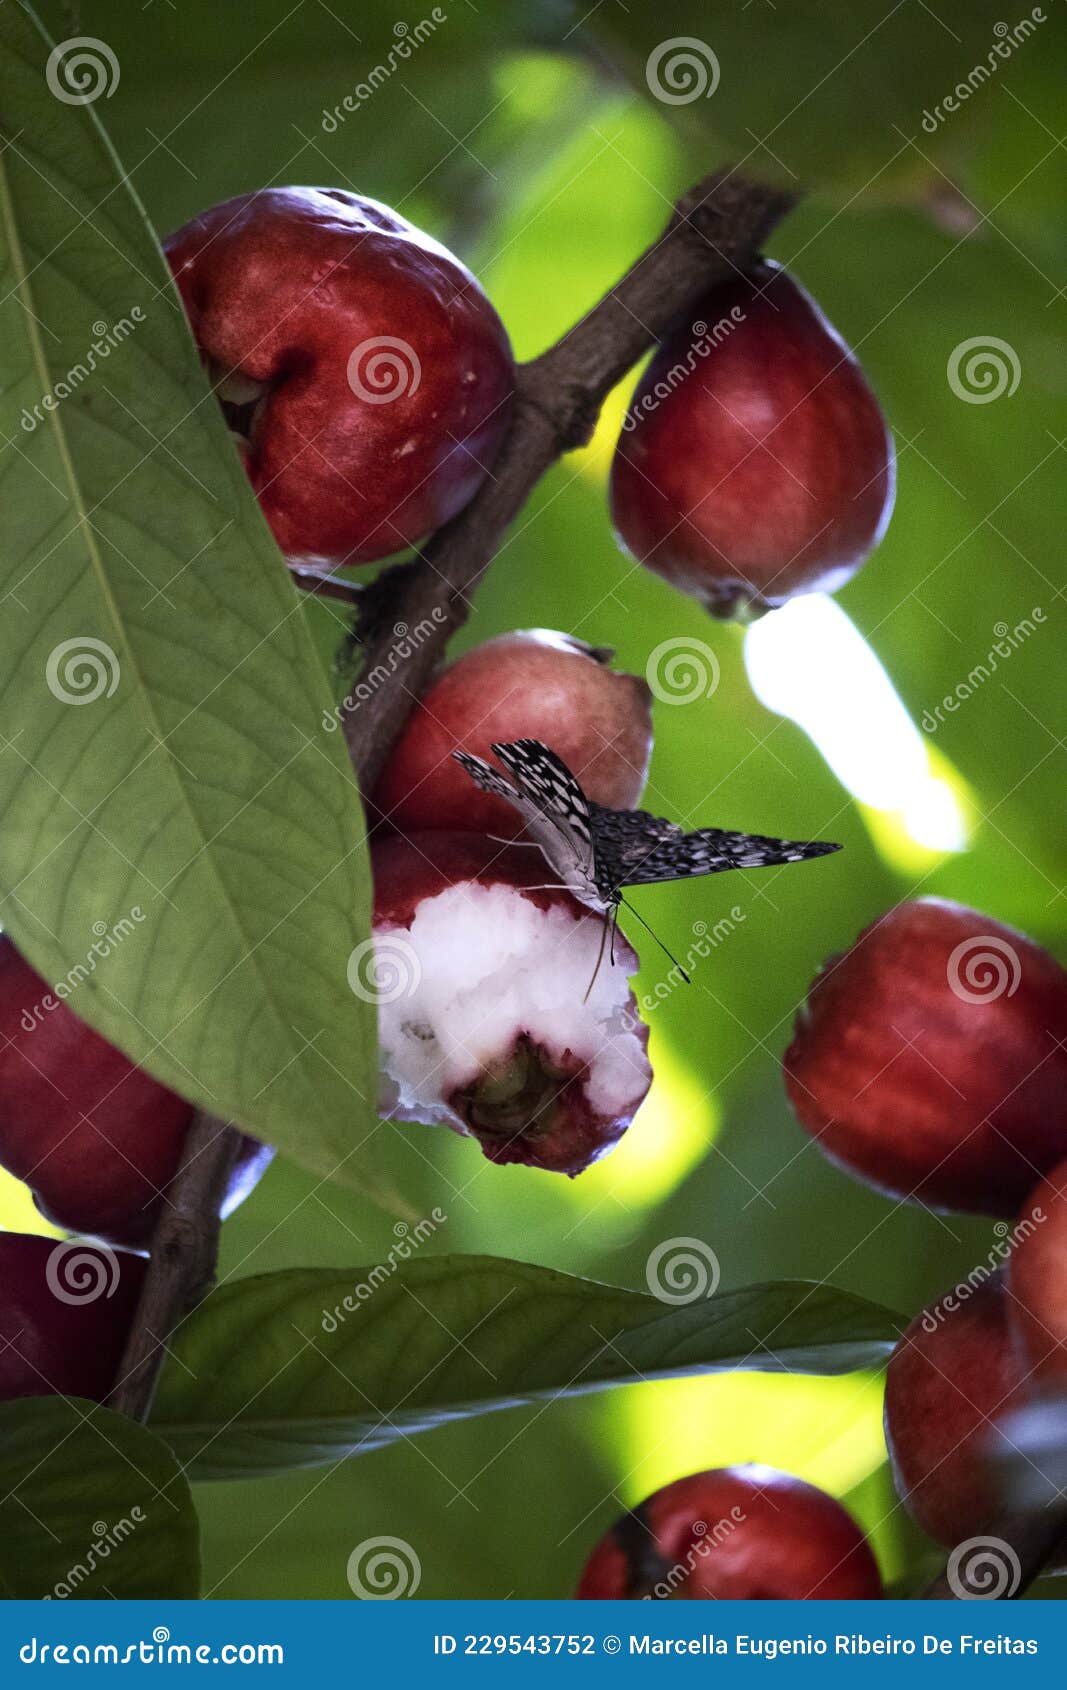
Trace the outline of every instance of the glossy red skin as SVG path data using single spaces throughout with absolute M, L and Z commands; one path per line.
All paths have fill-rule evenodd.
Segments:
M 412 838 L 390 835 L 372 843 L 371 854 L 374 885 L 374 930 L 411 926 L 418 904 L 465 880 L 485 886 L 503 885 L 520 889 L 542 910 L 557 906 L 569 909 L 576 917 L 597 918 L 567 893 L 543 890 L 548 865 L 540 852 L 514 845 L 502 845 L 475 833 L 427 830 Z
M 30 1185 L 45 1217 L 67 1230 L 134 1248 L 146 1246 L 159 1213 L 160 1195 L 176 1172 L 193 1107 L 150 1076 L 80 1020 L 23 958 L 6 935 L 0 937 L 0 1165 Z M 274 1152 L 244 1135 L 222 1212 L 229 1213 L 255 1185 Z
M 387 836 L 372 846 L 375 933 L 410 927 L 419 903 L 465 881 L 485 886 L 504 885 L 521 890 L 538 908 L 563 907 L 579 919 L 599 919 L 567 893 L 542 890 L 547 865 L 540 852 L 495 842 L 472 833 L 426 832 L 410 838 Z M 611 1117 L 596 1113 L 582 1095 L 583 1065 L 576 1059 L 569 1066 L 569 1077 L 551 1078 L 559 1064 L 548 1065 L 547 1052 L 534 1047 L 551 1100 L 545 1115 L 516 1130 L 510 1122 L 505 1132 L 496 1125 L 494 1107 L 470 1087 L 446 1100 L 464 1122 L 465 1130 L 479 1142 L 486 1157 L 499 1164 L 517 1163 L 575 1177 L 612 1148 L 624 1134 L 647 1090 L 628 1113 Z M 615 935 L 615 964 L 632 972 L 638 967 L 637 957 L 622 935 Z M 631 992 L 629 1007 L 634 1028 L 647 1050 L 648 1030 L 638 1019 L 636 1002 Z M 499 1054 L 501 1068 L 516 1058 L 518 1045 Z
M 892 508 L 895 480 L 893 450 L 880 409 L 853 355 L 807 293 L 780 267 L 769 263 L 712 289 L 660 348 L 636 390 L 614 460 L 611 484 L 613 517 L 622 542 L 636 559 L 704 603 L 716 617 L 758 613 L 801 592 L 837 590 L 852 576 L 884 533 Z M 710 338 L 722 320 L 736 323 L 715 342 Z M 671 389 L 657 401 L 657 382 Z M 698 322 L 708 325 L 703 337 L 693 331 Z M 687 372 L 667 382 L 679 365 Z
M 77 1294 L 99 1285 L 101 1295 L 81 1303 L 66 1303 L 49 1287 L 48 1268 L 54 1252 L 70 1251 L 70 1245 L 33 1235 L 0 1232 L 0 1400 L 54 1393 L 103 1400 L 111 1391 L 146 1269 L 144 1258 L 120 1252 L 108 1254 L 78 1243 L 76 1260 L 69 1255 L 53 1267 L 53 1281 Z M 83 1261 L 87 1254 L 97 1257 L 96 1269 Z
M 826 963 L 797 1019 L 794 1039 L 784 1059 L 786 1088 L 801 1123 L 833 1161 L 882 1191 L 947 1209 L 1013 1216 L 1037 1178 L 1067 1153 L 1067 1048 L 1056 1043 L 1067 1038 L 1067 973 L 1035 942 L 973 909 L 935 898 L 901 903 L 864 931 L 847 953 Z M 984 936 L 1010 947 L 1018 959 L 1019 977 L 1015 992 L 981 1002 L 963 1001 L 948 984 L 949 961 L 954 949 Z
M 451 754 L 460 748 L 492 761 L 491 744 L 530 736 L 556 750 L 594 801 L 615 808 L 634 808 L 642 795 L 652 748 L 651 694 L 643 679 L 611 670 L 589 647 L 567 635 L 536 629 L 506 634 L 475 648 L 441 671 L 415 708 L 376 788 L 373 804 L 387 825 L 401 832 L 438 828 L 515 837 L 522 832 L 522 820 L 505 800 L 480 791 Z
M 934 1303 L 911 1323 L 898 1344 L 887 1368 L 885 1399 L 885 1437 L 898 1492 L 921 1529 L 947 1548 L 984 1532 L 1001 1512 L 1004 1504 L 986 1455 L 996 1419 L 1027 1400 L 1029 1369 L 1013 1345 L 1010 1302 L 1001 1276 L 991 1276 L 963 1300 L 954 1292 L 955 1307 Z
M 750 1464 L 699 1473 L 679 1480 L 654 1493 L 601 1540 L 584 1568 L 576 1594 L 579 1599 L 800 1599 L 878 1599 L 884 1595 L 878 1568 L 865 1535 L 838 1501 L 810 1484 L 771 1468 Z
M 1034 1384 L 1060 1392 L 1067 1390 L 1067 1160 L 1059 1163 L 1033 1191 L 1020 1216 L 1014 1245 L 1006 1270 L 1013 1330 L 1018 1336 Z
M 344 190 L 286 187 L 231 199 L 192 220 L 164 243 L 198 347 L 219 376 L 236 372 L 270 389 L 252 425 L 246 467 L 279 546 L 290 558 L 355 563 L 381 558 L 417 541 L 460 510 L 480 486 L 502 442 L 509 418 L 514 371 L 507 333 L 475 278 L 446 249 L 385 206 Z M 348 382 L 348 358 L 364 342 L 386 336 L 402 340 L 418 360 L 419 380 L 376 384 L 371 372 L 361 378 L 379 402 L 358 396 Z

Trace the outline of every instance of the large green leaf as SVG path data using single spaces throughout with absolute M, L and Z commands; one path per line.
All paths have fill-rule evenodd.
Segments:
M 20 6 L 0 10 L 0 280 L 3 535 L 0 541 L 0 913 L 20 947 L 51 981 L 78 969 L 75 1011 L 174 1088 L 328 1174 L 349 1157 L 373 1117 L 374 1011 L 347 988 L 346 961 L 366 930 L 370 892 L 358 795 L 339 735 L 323 728 L 331 697 L 295 593 L 205 382 L 160 250 L 90 108 L 53 95 L 46 43 Z
M 313 1465 L 368 1451 L 458 1418 L 658 1377 L 743 1369 L 834 1374 L 881 1363 L 900 1332 L 897 1318 L 872 1303 L 818 1284 L 786 1281 L 722 1293 L 680 1305 L 527 1264 L 488 1257 L 440 1257 L 350 1270 L 292 1270 L 240 1280 L 213 1294 L 177 1334 L 157 1401 L 153 1422 L 194 1478 L 237 1478 Z
M 88 1402 L 58 1397 L 20 1399 L 0 1405 L 0 1585 L 6 1595 L 24 1598 L 193 1598 L 199 1593 L 199 1524 L 187 1483 L 165 1443 L 142 1426 Z

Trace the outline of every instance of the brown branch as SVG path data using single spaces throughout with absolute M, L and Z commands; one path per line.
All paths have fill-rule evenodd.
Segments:
M 980 1534 L 983 1541 L 1002 1545 L 1018 1565 L 1019 1583 L 1010 1593 L 1015 1598 L 1023 1596 L 1028 1588 L 1042 1573 L 1059 1550 L 1059 1559 L 1067 1555 L 1067 1522 L 1063 1506 L 1022 1514 L 1005 1514 Z M 918 1597 L 924 1600 L 962 1599 L 960 1579 L 950 1574 L 951 1563 Z M 991 1570 L 995 1562 L 1009 1572 L 1013 1572 L 1010 1559 L 996 1555 L 989 1563 Z
M 454 632 L 469 614 L 471 594 L 500 545 L 505 530 L 545 471 L 564 452 L 588 442 L 606 394 L 684 311 L 694 310 L 708 288 L 751 264 L 774 225 L 792 207 L 791 195 L 727 174 L 706 178 L 679 201 L 664 232 L 610 291 L 552 348 L 519 370 L 513 420 L 502 450 L 481 490 L 459 516 L 432 537 L 415 563 L 392 572 L 388 615 L 383 614 L 379 592 L 361 673 L 371 684 L 366 703 L 354 703 L 345 713 L 345 736 L 364 790 L 369 792 L 410 710 Z M 168 1337 L 213 1282 L 219 1229 L 218 1210 L 235 1154 L 237 1134 L 211 1117 L 197 1115 L 152 1243 L 146 1279 L 110 1404 L 124 1413 L 143 1420 L 149 1412 Z M 302 565 L 296 580 L 306 589 L 352 600 L 361 597 L 361 588 Z M 398 628 L 403 624 L 407 637 L 398 657 Z
M 184 1143 L 180 1165 L 168 1189 L 152 1241 L 148 1269 L 108 1406 L 141 1421 L 147 1418 L 171 1333 L 214 1283 L 220 1227 L 219 1212 L 240 1143 L 236 1129 L 200 1111 L 194 1117 Z
M 370 792 L 410 709 L 425 686 L 452 635 L 469 614 L 472 593 L 498 549 L 506 529 L 544 472 L 566 451 L 588 442 L 605 397 L 683 312 L 694 309 L 708 288 L 751 264 L 774 226 L 793 204 L 791 195 L 727 174 L 706 178 L 679 201 L 664 232 L 609 292 L 551 349 L 519 369 L 513 419 L 504 446 L 481 490 L 459 516 L 435 534 L 422 550 L 420 566 L 403 577 L 387 623 L 367 643 L 362 674 L 368 696 L 353 701 L 344 713 L 346 737 L 365 791 Z M 402 656 L 398 660 L 396 626 L 407 631 Z

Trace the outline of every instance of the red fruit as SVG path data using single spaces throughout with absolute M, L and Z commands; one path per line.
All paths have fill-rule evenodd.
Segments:
M 785 1083 L 797 1116 L 830 1158 L 882 1191 L 950 1209 L 1014 1216 L 1034 1181 L 1067 1153 L 1067 973 L 1034 941 L 978 912 L 937 898 L 902 902 L 866 929 L 844 955 L 830 959 L 814 982 L 785 1057 Z
M 921 1528 L 946 1548 L 982 1534 L 1003 1511 L 1004 1503 L 989 1456 L 996 1421 L 1027 1400 L 1028 1369 L 1013 1346 L 1009 1299 L 999 1274 L 975 1286 L 970 1281 L 924 1311 L 909 1325 L 894 1352 L 887 1369 L 885 1400 L 886 1440 L 898 1493 Z
M 606 946 L 598 970 L 603 924 L 566 892 L 539 889 L 551 875 L 540 853 L 462 833 L 424 833 L 409 840 L 391 836 L 373 848 L 375 900 L 373 953 L 359 946 L 349 963 L 351 989 L 378 1004 L 383 1114 L 396 1120 L 444 1123 L 477 1137 L 487 1158 L 576 1175 L 618 1141 L 648 1091 L 647 1030 L 639 1020 L 627 979 L 639 964 L 628 942 L 616 936 L 614 967 Z
M 750 1464 L 698 1473 L 661 1488 L 620 1521 L 597 1546 L 584 1569 L 576 1594 L 579 1599 L 645 1598 L 726 1599 L 874 1599 L 884 1595 L 877 1565 L 865 1535 L 836 1500 L 812 1485 L 770 1467 Z
M 33 1235 L 0 1232 L 0 1400 L 57 1393 L 103 1400 L 112 1389 L 129 1327 L 142 1286 L 146 1265 L 142 1258 L 77 1242 L 60 1242 Z
M 75 1232 L 138 1248 L 149 1242 L 163 1192 L 175 1174 L 193 1107 L 151 1077 L 81 1021 L 21 956 L 6 935 L 0 939 L 0 1165 L 32 1187 L 40 1209 L 54 1224 Z M 244 1136 L 222 1213 L 228 1214 L 254 1187 L 274 1152 Z
M 892 447 L 879 407 L 853 355 L 810 297 L 785 271 L 768 262 L 713 289 L 660 348 L 634 393 L 611 471 L 613 516 L 621 540 L 636 559 L 697 598 L 717 617 L 760 613 L 802 592 L 837 590 L 851 577 L 884 533 L 892 508 L 895 480 Z
M 1012 1322 L 1033 1375 L 1033 1383 L 1067 1392 L 1067 1160 L 1058 1164 L 1029 1197 L 1014 1233 L 1015 1242 L 1007 1267 Z
M 636 806 L 644 786 L 652 745 L 650 690 L 643 680 L 608 668 L 611 655 L 564 634 L 538 629 L 507 633 L 472 650 L 440 672 L 412 714 L 375 791 L 375 807 L 398 832 L 435 828 L 513 837 L 522 831 L 521 819 L 507 802 L 477 789 L 451 755 L 458 748 L 488 758 L 492 743 L 532 737 L 552 747 L 574 773 L 591 799 L 615 809 Z
M 379 558 L 413 543 L 457 513 L 480 486 L 502 442 L 509 417 L 514 371 L 507 333 L 476 280 L 445 248 L 385 206 L 344 190 L 286 187 L 234 198 L 192 220 L 164 244 L 198 346 L 220 388 L 232 422 L 247 438 L 246 467 L 279 546 L 291 558 L 356 563 Z

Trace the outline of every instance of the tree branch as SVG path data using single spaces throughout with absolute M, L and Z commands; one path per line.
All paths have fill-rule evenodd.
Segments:
M 460 514 L 431 538 L 415 561 L 392 572 L 387 616 L 376 594 L 375 629 L 367 639 L 362 674 L 370 689 L 367 699 L 345 710 L 345 737 L 365 793 L 371 790 L 395 740 L 452 634 L 467 619 L 473 590 L 498 549 L 504 532 L 544 472 L 562 454 L 589 441 L 604 398 L 682 313 L 695 309 L 708 288 L 752 264 L 769 233 L 795 202 L 787 193 L 725 173 L 706 178 L 679 200 L 663 233 L 610 291 L 556 345 L 518 370 L 516 401 L 508 437 L 481 490 Z M 169 1336 L 213 1282 L 219 1230 L 218 1211 L 236 1152 L 235 1130 L 206 1115 L 196 1116 L 153 1239 L 147 1273 L 110 1406 L 141 1420 L 148 1414 Z M 299 586 L 351 601 L 363 589 L 303 565 L 295 573 Z
M 108 1406 L 140 1421 L 147 1418 L 171 1333 L 214 1283 L 220 1228 L 219 1213 L 241 1140 L 235 1128 L 200 1111 L 194 1117 L 184 1143 L 181 1161 L 168 1189 L 152 1241 L 148 1268 Z

